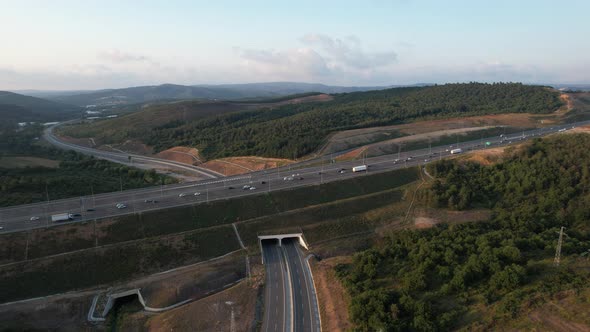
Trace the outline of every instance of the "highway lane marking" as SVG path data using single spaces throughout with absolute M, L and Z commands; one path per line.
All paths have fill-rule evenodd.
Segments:
M 139 203 L 140 207 L 139 212 L 158 210 L 162 208 L 168 208 L 187 205 L 196 203 L 194 202 L 186 202 L 188 203 L 183 203 L 163 206 L 150 209 L 144 209 Z M 49 225 L 37 225 L 34 227 L 29 226 L 27 227 L 21 227 L 10 230 L 6 230 L 1 233 L 7 233 L 29 229 L 51 226 L 56 226 L 60 224 L 53 224 Z M 384 158 L 390 158 L 390 156 L 380 156 L 378 157 L 374 157 L 370 159 L 368 164 L 380 164 L 390 162 L 390 159 L 382 160 Z M 97 218 L 105 218 L 130 214 L 132 213 L 117 213 L 114 214 L 103 216 L 87 218 L 73 222 L 90 221 Z M 283 189 L 298 187 L 302 187 L 308 185 L 313 185 L 314 183 L 309 184 L 307 182 L 302 185 L 295 184 L 293 185 L 281 186 L 272 191 Z M 141 189 L 136 192 L 139 194 L 148 194 L 157 192 L 158 188 L 148 188 L 146 189 Z M 1 224 L 6 225 L 13 223 L 25 222 L 28 220 L 20 220 L 20 215 L 18 219 L 12 219 L 8 221 L 4 220 Z M 213 201 L 223 199 L 236 198 L 248 195 L 249 194 L 258 194 L 256 193 L 249 193 L 245 195 L 232 195 L 225 197 L 214 198 Z M 21 206 L 1 209 L 0 212 L 11 210 L 24 209 L 27 205 Z M 193 187 L 199 184 L 198 183 L 182 187 L 165 188 L 168 191 L 176 190 L 188 187 Z M 123 195 L 120 193 L 109 193 L 105 194 L 101 194 L 105 200 L 109 196 Z M 530 139 L 532 137 L 531 133 L 539 134 L 539 130 L 527 132 L 526 139 Z M 46 203 L 35 203 L 30 206 L 40 208 L 46 206 Z M 66 199 L 61 203 L 68 204 L 75 203 L 76 199 Z M 465 145 L 471 146 L 480 141 L 471 141 L 462 143 Z M 414 164 L 420 164 L 419 160 L 415 160 L 404 165 L 406 166 Z M 544 133 L 542 132 L 537 136 L 542 136 L 545 134 L 550 134 L 553 132 L 549 131 Z M 355 163 L 351 161 L 343 162 L 341 165 Z M 338 177 L 341 178 L 354 178 L 354 173 L 353 176 Z M 402 164 L 400 163 L 398 167 L 394 167 L 391 169 L 399 169 Z M 493 138 L 486 138 L 486 140 L 491 140 L 495 141 L 495 137 Z M 240 178 L 232 178 L 230 179 L 223 179 L 229 181 Z M 59 213 L 57 209 L 49 213 Z M 586 122 L 581 122 L 573 125 L 581 125 Z M 312 171 L 301 173 L 304 174 L 310 174 Z M 83 199 L 90 199 L 86 195 Z M 78 208 L 73 208 L 69 209 L 74 211 Z M 222 188 L 213 188 L 214 191 Z M 63 200 L 53 201 L 56 202 L 60 202 Z M 136 205 L 136 200 L 132 205 Z M 554 128 L 561 128 L 559 126 Z M 261 177 L 262 180 L 266 178 Z M 423 151 L 423 149 L 417 151 Z M 314 167 L 318 169 L 320 167 Z M 506 142 L 501 142 L 502 144 Z M 136 213 L 137 211 L 132 212 Z M 382 172 L 387 170 L 383 170 Z

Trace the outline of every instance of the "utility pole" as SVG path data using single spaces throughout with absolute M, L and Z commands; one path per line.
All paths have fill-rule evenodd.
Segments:
M 93 186 L 91 183 L 90 188 L 91 186 L 91 192 L 93 203 L 93 208 L 96 208 L 95 196 L 94 195 Z
M 554 260 L 554 265 L 559 266 L 560 262 L 561 250 L 562 246 L 562 242 L 564 233 L 564 228 L 566 227 L 561 227 L 559 234 L 558 244 L 557 245 L 556 252 Z

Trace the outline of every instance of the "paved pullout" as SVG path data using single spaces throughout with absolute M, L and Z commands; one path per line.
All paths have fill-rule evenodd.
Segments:
M 320 165 L 310 163 L 289 166 L 302 168 L 296 170 L 281 168 L 254 172 L 243 175 L 199 181 L 190 183 L 154 187 L 44 202 L 4 208 L 0 209 L 0 232 L 11 232 L 34 228 L 53 226 L 60 224 L 51 222 L 51 215 L 65 212 L 82 214 L 74 222 L 84 221 L 173 207 L 259 194 L 262 191 L 273 191 L 312 185 L 319 185 L 326 182 L 336 181 L 363 175 L 422 165 L 427 162 L 452 156 L 447 145 L 428 149 L 409 151 L 397 154 L 368 158 L 363 162 L 369 166 L 368 171 L 353 173 L 350 168 L 360 165 L 363 161 L 350 161 Z M 492 147 L 503 146 L 529 139 L 568 129 L 574 126 L 590 124 L 590 120 L 576 123 L 532 130 L 508 137 L 493 137 L 459 143 L 464 152 L 486 148 L 485 142 L 490 142 Z M 252 190 L 242 190 L 243 185 L 250 185 L 256 188 Z M 126 208 L 117 208 L 116 203 L 125 203 Z M 236 189 L 229 190 L 231 186 Z

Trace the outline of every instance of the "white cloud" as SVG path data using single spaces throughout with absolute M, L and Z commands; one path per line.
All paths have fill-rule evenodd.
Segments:
M 242 62 L 240 70 L 247 72 L 258 77 L 264 76 L 271 80 L 303 80 L 336 84 L 362 84 L 382 75 L 383 70 L 397 61 L 397 55 L 394 51 L 369 53 L 362 50 L 362 44 L 359 38 L 354 36 L 348 36 L 342 39 L 334 38 L 321 34 L 307 34 L 299 39 L 305 46 L 280 50 L 243 49 L 239 47 L 234 48 Z
M 359 38 L 355 36 L 349 36 L 344 39 L 333 38 L 323 34 L 307 34 L 300 39 L 306 45 L 319 47 L 321 51 L 325 52 L 330 61 L 346 67 L 361 69 L 374 69 L 392 64 L 397 61 L 397 53 L 393 51 L 368 53 L 363 51 L 361 42 Z
M 117 49 L 114 49 L 106 51 L 100 52 L 98 55 L 100 59 L 115 63 L 143 62 L 151 62 L 151 59 L 147 56 L 134 54 L 121 51 Z

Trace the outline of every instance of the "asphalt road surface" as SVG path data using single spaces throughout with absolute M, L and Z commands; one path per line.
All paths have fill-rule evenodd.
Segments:
M 290 322 L 292 318 L 291 304 L 290 283 L 288 279 L 288 273 L 282 248 L 278 246 L 278 241 L 263 241 L 262 245 L 266 272 L 265 293 L 265 308 L 262 328 L 261 332 L 277 332 L 292 331 Z
M 312 290 L 314 287 L 310 269 L 304 260 L 303 254 L 296 239 L 283 239 L 282 244 L 291 276 L 291 280 L 293 299 L 293 309 L 294 331 L 303 331 L 320 332 L 319 311 L 317 303 L 316 293 Z
M 189 183 L 153 187 L 94 195 L 90 195 L 90 187 L 87 196 L 9 207 L 0 209 L 0 232 L 11 232 L 34 228 L 55 226 L 64 223 L 52 222 L 51 215 L 62 213 L 80 214 L 69 222 L 78 222 L 178 206 L 187 205 L 258 194 L 264 191 L 268 192 L 304 186 L 315 185 L 369 174 L 422 165 L 431 161 L 451 156 L 450 146 L 441 146 L 364 159 L 364 164 L 368 165 L 368 171 L 352 173 L 352 167 L 363 164 L 362 160 L 333 163 L 323 157 L 312 162 L 308 161 L 282 168 L 254 172 L 243 175 L 198 181 Z M 507 145 L 569 129 L 575 126 L 590 124 L 590 120 L 570 124 L 532 130 L 506 137 L 491 137 L 461 143 L 451 148 L 460 147 L 465 152 Z M 244 185 L 252 186 L 256 189 L 242 189 Z M 119 203 L 124 203 L 126 207 L 122 208 L 115 207 Z M 490 142 L 489 147 L 483 142 Z
M 282 246 L 278 246 L 278 241 L 265 240 L 262 245 L 266 272 L 265 295 L 265 307 L 262 332 L 295 331 L 319 332 L 320 328 L 318 303 L 315 295 L 314 286 L 309 267 L 306 263 L 301 250 L 296 239 L 283 239 Z

